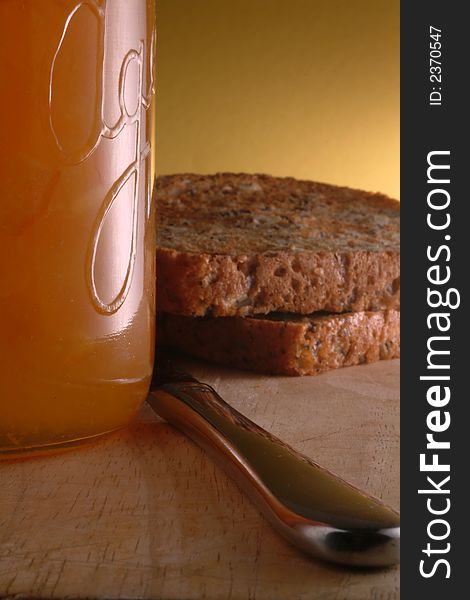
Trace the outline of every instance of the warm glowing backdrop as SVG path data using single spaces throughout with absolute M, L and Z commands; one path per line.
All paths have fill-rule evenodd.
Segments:
M 399 0 L 157 0 L 158 53 L 157 74 L 157 169 L 159 173 L 187 171 L 205 173 L 227 170 L 290 175 L 385 192 L 397 198 L 399 193 Z

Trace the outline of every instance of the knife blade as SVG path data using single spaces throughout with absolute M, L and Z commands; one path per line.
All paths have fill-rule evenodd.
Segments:
M 211 386 L 200 382 L 191 375 L 175 367 L 172 361 L 166 357 L 159 357 L 148 400 L 150 405 L 158 414 L 201 446 L 246 493 L 271 524 L 284 538 L 311 555 L 329 561 L 345 565 L 383 567 L 399 562 L 400 526 L 398 513 L 374 497 L 360 490 L 303 455 L 254 423 L 223 400 Z

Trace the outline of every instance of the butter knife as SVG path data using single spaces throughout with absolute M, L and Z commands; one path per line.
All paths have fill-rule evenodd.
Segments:
M 375 498 L 358 489 L 298 452 L 251 421 L 224 401 L 212 387 L 175 368 L 168 359 L 159 358 L 148 400 L 150 405 L 158 415 L 183 432 L 207 452 L 211 457 L 247 494 L 276 530 L 297 547 L 318 558 L 345 565 L 382 567 L 399 563 L 400 526 L 398 513 Z

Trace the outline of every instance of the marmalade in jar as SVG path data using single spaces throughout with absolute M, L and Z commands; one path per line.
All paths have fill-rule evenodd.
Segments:
M 153 364 L 155 316 L 155 238 L 152 196 L 154 176 L 154 98 L 155 6 L 152 0 L 1 0 L 0 5 L 0 236 L 0 452 L 8 455 L 77 442 L 118 428 L 129 422 L 147 395 Z

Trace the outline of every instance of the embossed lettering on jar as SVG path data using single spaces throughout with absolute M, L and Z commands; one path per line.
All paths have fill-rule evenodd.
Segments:
M 155 2 L 146 0 L 69 0 L 41 2 L 34 0 L 1 0 L 0 5 L 1 52 L 0 77 L 2 83 L 2 154 L 0 158 L 0 322 L 0 451 L 8 454 L 77 442 L 124 426 L 133 416 L 147 394 L 152 368 L 155 324 L 154 221 L 152 214 L 154 105 Z

